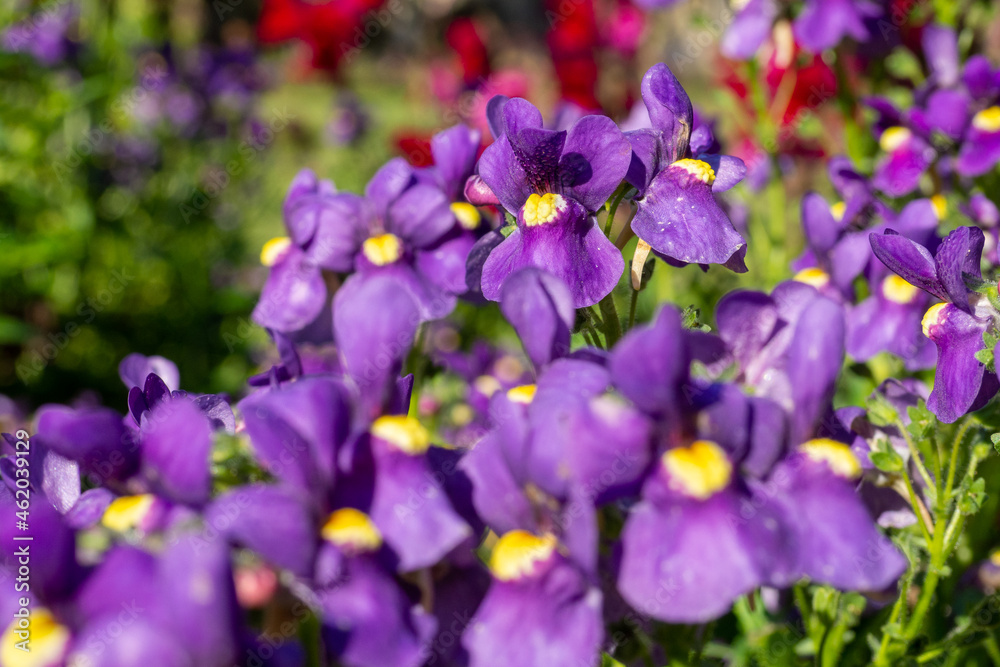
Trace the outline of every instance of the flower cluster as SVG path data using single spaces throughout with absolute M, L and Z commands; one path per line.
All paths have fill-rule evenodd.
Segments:
M 278 356 L 240 399 L 181 391 L 178 368 L 165 358 L 130 355 L 120 365 L 127 415 L 109 408 L 45 406 L 38 413 L 28 456 L 20 456 L 17 434 L 5 434 L 0 462 L 0 565 L 15 576 L 21 491 L 28 493 L 34 539 L 30 595 L 0 591 L 0 619 L 15 618 L 0 640 L 4 665 L 271 665 L 338 664 L 350 667 L 494 666 L 574 667 L 641 655 L 660 664 L 673 659 L 674 646 L 646 647 L 645 639 L 669 625 L 708 624 L 766 590 L 776 611 L 786 590 L 803 595 L 805 583 L 882 599 L 908 570 L 919 526 L 932 564 L 910 622 L 922 621 L 959 522 L 983 502 L 975 482 L 954 488 L 955 455 L 943 481 L 940 446 L 932 477 L 915 442 L 931 424 L 951 423 L 984 406 L 1000 387 L 995 373 L 1000 298 L 981 265 L 986 235 L 971 225 L 938 236 L 948 206 L 941 192 L 894 209 L 883 184 L 896 167 L 880 165 L 869 179 L 842 158 L 830 162 L 830 177 L 842 201 L 834 204 L 812 192 L 801 203 L 807 250 L 794 264 L 796 276 L 766 291 L 732 290 L 714 308 L 715 331 L 668 303 L 636 325 L 634 300 L 649 281 L 648 254 L 672 267 L 717 265 L 746 273 L 747 241 L 732 223 L 721 195 L 746 177 L 744 161 L 724 153 L 668 66 L 658 63 L 641 79 L 642 100 L 623 128 L 607 115 L 583 115 L 565 127 L 549 125 L 527 99 L 495 96 L 486 109 L 492 140 L 461 124 L 439 133 L 431 141 L 432 164 L 416 167 L 397 157 L 378 169 L 361 194 L 345 192 L 306 169 L 293 178 L 282 212 L 286 235 L 266 243 L 260 259 L 270 269 L 252 318 L 273 337 Z M 937 347 L 934 390 L 908 379 L 882 382 L 864 410 L 836 399 L 845 361 L 891 351 L 913 370 L 931 369 Z M 446 322 L 462 302 L 498 312 L 524 350 L 521 358 L 484 342 L 463 353 Z M 821 45 L 857 31 L 868 4 L 809 2 L 797 22 L 801 35 Z M 446 399 L 423 377 L 434 364 L 446 369 L 458 391 Z M 30 607 L 31 659 L 18 654 L 18 607 Z M 883 665 L 893 636 L 905 651 L 911 638 L 899 627 L 872 648 Z M 275 642 L 244 611 L 264 607 L 263 626 L 292 627 Z M 630 318 L 619 318 L 615 291 L 633 297 Z M 448 422 L 429 429 L 426 420 L 450 400 Z M 920 150 L 911 132 L 906 155 L 888 159 L 909 164 Z

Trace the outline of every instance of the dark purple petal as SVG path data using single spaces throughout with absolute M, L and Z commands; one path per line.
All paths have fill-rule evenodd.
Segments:
M 100 521 L 106 509 L 114 499 L 114 495 L 105 488 L 100 487 L 91 489 L 82 493 L 74 505 L 64 516 L 67 525 L 76 530 L 83 530 L 94 526 Z
M 1000 161 L 1000 129 L 981 129 L 976 126 L 978 114 L 973 119 L 955 163 L 955 169 L 960 175 L 972 177 L 987 173 Z
M 488 124 L 494 139 L 498 139 L 504 132 L 503 110 L 510 98 L 503 95 L 494 95 L 487 103 L 486 113 Z
M 206 535 L 186 534 L 181 536 L 161 554 L 158 564 L 157 581 L 161 604 L 154 614 L 161 630 L 174 636 L 190 654 L 207 664 L 232 664 L 236 657 L 236 631 L 240 617 L 236 600 L 228 546 L 223 541 Z
M 466 283 L 467 291 L 466 298 L 486 299 L 482 295 L 482 275 L 484 265 L 492 251 L 506 239 L 500 230 L 494 230 L 487 233 L 475 242 L 469 252 L 466 264 Z
M 452 294 L 462 294 L 466 292 L 467 262 L 477 239 L 472 233 L 455 230 L 430 247 L 414 252 L 414 267 L 431 283 Z
M 501 311 L 517 332 L 528 356 L 536 368 L 540 369 L 554 359 L 564 356 L 569 352 L 571 332 L 575 322 L 575 312 L 572 296 L 565 284 L 554 276 L 534 267 L 528 267 L 515 272 L 503 284 L 500 297 Z
M 921 177 L 932 163 L 934 159 L 934 150 L 921 139 L 915 136 L 910 137 L 877 162 L 871 184 L 877 189 L 893 197 L 905 196 L 917 188 Z
M 684 156 L 688 146 L 688 141 L 693 125 L 693 108 L 689 97 L 670 69 L 663 63 L 658 63 L 649 69 L 644 76 L 641 85 L 641 93 L 654 129 L 661 131 L 666 145 L 672 154 L 664 156 L 667 162 L 672 162 Z
M 970 100 L 964 92 L 953 90 L 938 90 L 931 94 L 926 103 L 926 118 L 929 128 L 942 133 L 954 140 L 960 139 L 963 135 L 968 121 Z
M 519 161 L 509 139 L 504 134 L 486 149 L 479 160 L 478 169 L 481 178 L 503 207 L 512 213 L 517 213 L 534 189 L 528 181 L 528 174 Z
M 154 373 L 162 379 L 170 390 L 179 390 L 179 372 L 176 365 L 171 361 L 161 356 L 147 356 L 136 353 L 132 353 L 123 358 L 118 369 L 120 378 L 127 387 L 142 387 L 149 374 Z
M 966 285 L 963 274 L 978 279 L 982 279 L 980 263 L 985 240 L 984 232 L 976 227 L 966 226 L 952 231 L 942 242 L 935 256 L 937 275 L 946 293 L 948 300 L 967 313 L 972 314 L 973 310 L 969 300 L 969 289 Z
M 709 182 L 685 169 L 688 162 L 672 164 L 655 177 L 642 198 L 637 201 L 638 210 L 631 223 L 632 230 L 658 253 L 681 262 L 704 264 L 725 264 L 746 243 L 713 197 Z M 689 161 L 695 164 L 709 166 L 700 161 Z
M 632 149 L 630 165 L 625 177 L 630 184 L 637 188 L 640 195 L 646 190 L 653 178 L 661 169 L 661 158 L 662 151 L 660 131 L 652 129 L 639 129 L 625 133 Z
M 239 404 L 253 448 L 266 469 L 293 487 L 304 488 L 320 495 L 333 484 L 335 477 L 335 464 L 338 450 L 347 438 L 351 422 L 351 407 L 345 388 L 338 382 L 328 378 L 316 377 L 303 379 L 282 386 L 279 390 L 252 394 Z
M 932 306 L 933 312 L 929 311 L 924 320 L 924 330 L 938 347 L 938 359 L 933 390 L 927 400 L 927 406 L 942 422 L 953 423 L 969 411 L 979 395 L 986 371 L 985 366 L 975 358 L 975 353 L 984 348 L 983 334 L 989 322 L 979 320 L 950 304 L 940 306 Z
M 872 249 L 877 258 L 891 270 L 910 283 L 941 299 L 948 299 L 947 294 L 937 275 L 937 270 L 934 259 L 924 247 L 891 230 L 883 234 L 872 233 L 869 237 Z
M 818 255 L 823 255 L 829 252 L 840 237 L 842 226 L 839 221 L 835 220 L 826 199 L 817 193 L 809 192 L 802 198 L 802 222 L 806 240 L 810 248 Z
M 320 269 L 310 261 L 304 253 L 292 246 L 272 267 L 251 318 L 257 325 L 283 332 L 292 332 L 305 328 L 321 313 L 328 298 L 325 284 Z
M 162 402 L 144 415 L 141 427 L 141 436 L 143 459 L 143 472 L 153 485 L 168 497 L 182 503 L 198 505 L 208 501 L 211 489 L 210 457 L 212 446 L 212 436 L 210 424 L 204 415 L 190 400 L 183 398 L 174 398 Z
M 632 158 L 632 151 L 629 141 L 613 121 L 606 116 L 588 115 L 575 122 L 568 131 L 559 161 L 559 188 L 552 190 L 577 200 L 589 211 L 598 211 L 614 192 L 626 175 Z

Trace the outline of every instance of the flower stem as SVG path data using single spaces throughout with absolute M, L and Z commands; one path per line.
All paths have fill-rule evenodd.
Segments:
M 611 349 L 621 336 L 622 332 L 621 324 L 613 297 L 613 293 L 610 293 L 600 301 L 599 306 L 603 323 L 603 330 L 606 349 Z

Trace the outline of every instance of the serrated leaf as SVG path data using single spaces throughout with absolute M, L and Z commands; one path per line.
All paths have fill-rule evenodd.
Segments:
M 991 440 L 994 446 L 994 449 L 1000 454 L 1000 433 L 995 433 L 991 435 Z

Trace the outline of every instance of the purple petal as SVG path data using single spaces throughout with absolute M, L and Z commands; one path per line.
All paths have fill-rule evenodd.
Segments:
M 127 387 L 143 387 L 147 376 L 151 373 L 158 375 L 165 383 L 170 390 L 179 390 L 179 372 L 176 365 L 171 361 L 161 356 L 147 356 L 136 353 L 132 353 L 123 358 L 118 369 L 120 378 Z
M 483 295 L 490 300 L 499 300 L 502 283 L 516 271 L 525 267 L 536 267 L 546 270 L 564 282 L 571 291 L 575 309 L 595 304 L 611 292 L 618 282 L 624 269 L 624 261 L 619 250 L 605 237 L 594 218 L 587 215 L 583 208 L 572 200 L 565 200 L 569 204 L 558 219 L 547 224 L 528 226 L 523 224 L 494 249 L 483 266 Z
M 168 497 L 182 503 L 197 505 L 207 502 L 211 489 L 210 457 L 212 446 L 211 428 L 206 417 L 189 399 L 174 398 L 163 402 L 144 415 L 141 430 L 144 475 Z
M 877 163 L 871 184 L 877 189 L 893 197 L 905 196 L 917 188 L 921 177 L 934 161 L 934 150 L 919 138 L 913 135 L 903 145 L 884 156 Z
M 715 173 L 715 178 L 711 187 L 713 193 L 720 193 L 730 189 L 743 180 L 747 173 L 747 167 L 743 160 L 735 156 L 710 154 L 700 154 L 695 158 L 710 165 Z
M 952 86 L 959 81 L 959 66 L 958 39 L 953 28 L 935 23 L 924 27 L 921 37 L 921 44 L 930 72 L 930 79 L 935 85 L 943 88 Z
M 708 184 L 679 166 L 671 165 L 656 176 L 638 203 L 638 210 L 631 223 L 632 230 L 658 253 L 681 262 L 704 264 L 724 264 L 746 244 L 716 201 Z
M 333 317 L 336 339 L 346 373 L 364 390 L 375 395 L 377 404 L 382 402 L 389 382 L 399 375 L 403 361 L 410 349 L 421 319 L 417 304 L 406 290 L 401 289 L 397 281 L 387 276 L 375 276 L 365 280 L 345 283 L 335 296 Z
M 648 111 L 653 128 L 662 132 L 666 143 L 672 150 L 672 154 L 665 156 L 668 162 L 672 162 L 682 157 L 688 146 L 688 139 L 693 126 L 693 110 L 690 99 L 679 82 L 669 68 L 663 63 L 658 63 L 649 69 L 644 76 L 641 85 L 641 94 Z
M 414 183 L 415 179 L 413 168 L 402 158 L 393 158 L 379 169 L 366 186 L 365 191 L 365 196 L 375 207 L 378 217 L 384 218 L 390 204 L 394 201 L 409 187 Z
M 67 458 L 79 462 L 81 470 L 95 480 L 124 480 L 138 468 L 137 450 L 131 434 L 126 430 L 121 416 L 113 410 L 102 408 L 95 408 L 76 411 L 62 406 L 43 406 L 37 415 L 38 434 L 52 450 Z
M 632 151 L 629 141 L 614 122 L 606 116 L 588 115 L 578 120 L 568 131 L 559 164 L 559 175 L 560 187 L 557 191 L 580 202 L 589 211 L 598 211 L 614 192 L 626 175 L 632 158 Z
M 647 500 L 637 505 L 629 515 L 622 536 L 622 560 L 617 588 L 630 605 L 641 613 L 671 623 L 703 623 L 723 615 L 737 598 L 760 585 L 764 580 L 764 574 L 754 558 L 751 546 L 733 518 L 741 516 L 736 494 L 724 490 L 703 501 L 679 501 L 676 505 L 659 506 Z
M 630 331 L 613 349 L 609 367 L 615 386 L 638 407 L 648 414 L 659 416 L 676 414 L 682 384 L 688 373 L 686 354 L 683 348 L 682 328 L 679 313 L 669 306 L 662 309 L 653 324 Z
M 989 131 L 976 128 L 974 119 L 972 124 L 960 149 L 955 165 L 956 170 L 962 175 L 972 177 L 984 174 L 991 170 L 1000 160 L 1000 131 Z
M 749 60 L 770 35 L 773 23 L 778 11 L 777 3 L 773 0 L 750 0 L 736 15 L 732 23 L 723 36 L 721 50 L 726 57 L 738 60 Z
M 434 160 L 434 168 L 438 175 L 443 192 L 453 201 L 458 201 L 467 177 L 473 172 L 481 139 L 481 133 L 464 125 L 457 125 L 434 135 L 431 141 L 431 150 Z
M 976 227 L 966 226 L 952 231 L 942 242 L 935 256 L 937 275 L 947 295 L 947 299 L 966 312 L 972 315 L 972 307 L 969 300 L 969 289 L 966 285 L 963 274 L 978 279 L 982 279 L 980 263 L 985 240 L 984 232 Z
M 364 198 L 348 193 L 323 198 L 322 203 L 316 203 L 313 207 L 313 214 L 317 221 L 315 232 L 308 244 L 302 245 L 310 262 L 316 265 L 332 271 L 347 272 L 353 268 L 355 256 L 368 236 L 375 214 L 372 206 Z
M 979 320 L 948 303 L 939 309 L 932 322 L 925 323 L 925 329 L 938 348 L 938 359 L 934 387 L 927 401 L 927 406 L 942 422 L 953 423 L 969 411 L 979 395 L 986 371 L 985 366 L 975 358 L 975 354 L 984 347 L 983 334 L 989 322 Z
M 787 368 L 795 409 L 791 416 L 790 441 L 798 443 L 809 438 L 829 407 L 844 358 L 845 328 L 843 309 L 838 303 L 820 296 L 803 311 L 797 323 L 788 354 Z
M 854 6 L 853 0 L 806 0 L 805 6 L 794 22 L 793 29 L 796 40 L 811 51 L 817 53 L 837 45 L 845 35 L 849 35 L 860 41 L 864 41 L 869 34 Z
M 540 369 L 554 359 L 565 355 L 569 352 L 571 331 L 575 322 L 575 312 L 572 296 L 565 284 L 554 276 L 534 267 L 521 269 L 509 277 L 504 283 L 501 290 L 501 311 L 517 332 L 528 355 L 535 367 Z
M 321 313 L 328 297 L 321 270 L 309 261 L 306 255 L 293 246 L 272 267 L 251 318 L 257 325 L 283 332 L 292 332 L 305 328 Z
M 661 169 L 661 159 L 662 147 L 660 141 L 661 134 L 658 130 L 648 129 L 639 129 L 625 133 L 632 149 L 630 165 L 625 177 L 628 182 L 635 187 L 641 195 Z
M 604 632 L 601 616 L 602 598 L 600 591 L 592 587 L 571 564 L 561 558 L 541 579 L 509 582 L 494 581 L 462 639 L 470 657 L 469 667 L 491 667 L 495 665 L 517 665 L 527 667 L 572 667 L 596 664 L 599 659 L 600 647 Z
M 719 302 L 716 309 L 716 320 L 720 336 L 735 356 L 744 366 L 763 348 L 774 332 L 778 322 L 777 308 L 772 298 L 763 293 L 745 290 L 736 290 L 724 296 Z
M 935 260 L 924 247 L 891 230 L 887 230 L 885 234 L 870 234 L 869 238 L 874 254 L 887 267 L 910 283 L 941 299 L 947 299 L 947 294 L 937 275 Z
M 316 518 L 310 512 L 299 497 L 288 488 L 256 484 L 233 489 L 217 497 L 206 510 L 204 517 L 205 524 L 229 539 L 254 551 L 270 563 L 305 579 L 311 575 L 316 548 Z M 279 522 L 274 519 L 278 516 L 282 517 Z
M 452 294 L 464 294 L 467 290 L 467 262 L 477 239 L 472 233 L 455 230 L 428 248 L 415 251 L 414 256 L 414 264 L 418 272 L 435 285 Z
M 808 246 L 818 255 L 823 255 L 829 252 L 839 239 L 842 227 L 834 218 L 826 199 L 814 192 L 809 192 L 802 198 L 802 223 Z
M 410 454 L 393 450 L 385 443 L 373 438 L 373 447 L 377 472 L 370 514 L 388 544 L 399 557 L 398 569 L 402 572 L 414 571 L 436 564 L 449 552 L 471 535 L 471 530 L 451 506 L 444 490 L 434 475 L 425 456 Z
M 390 205 L 386 222 L 386 230 L 407 241 L 412 247 L 421 248 L 428 247 L 445 235 L 454 225 L 454 218 L 449 207 L 449 202 L 441 190 L 425 185 L 416 185 L 405 191 Z

